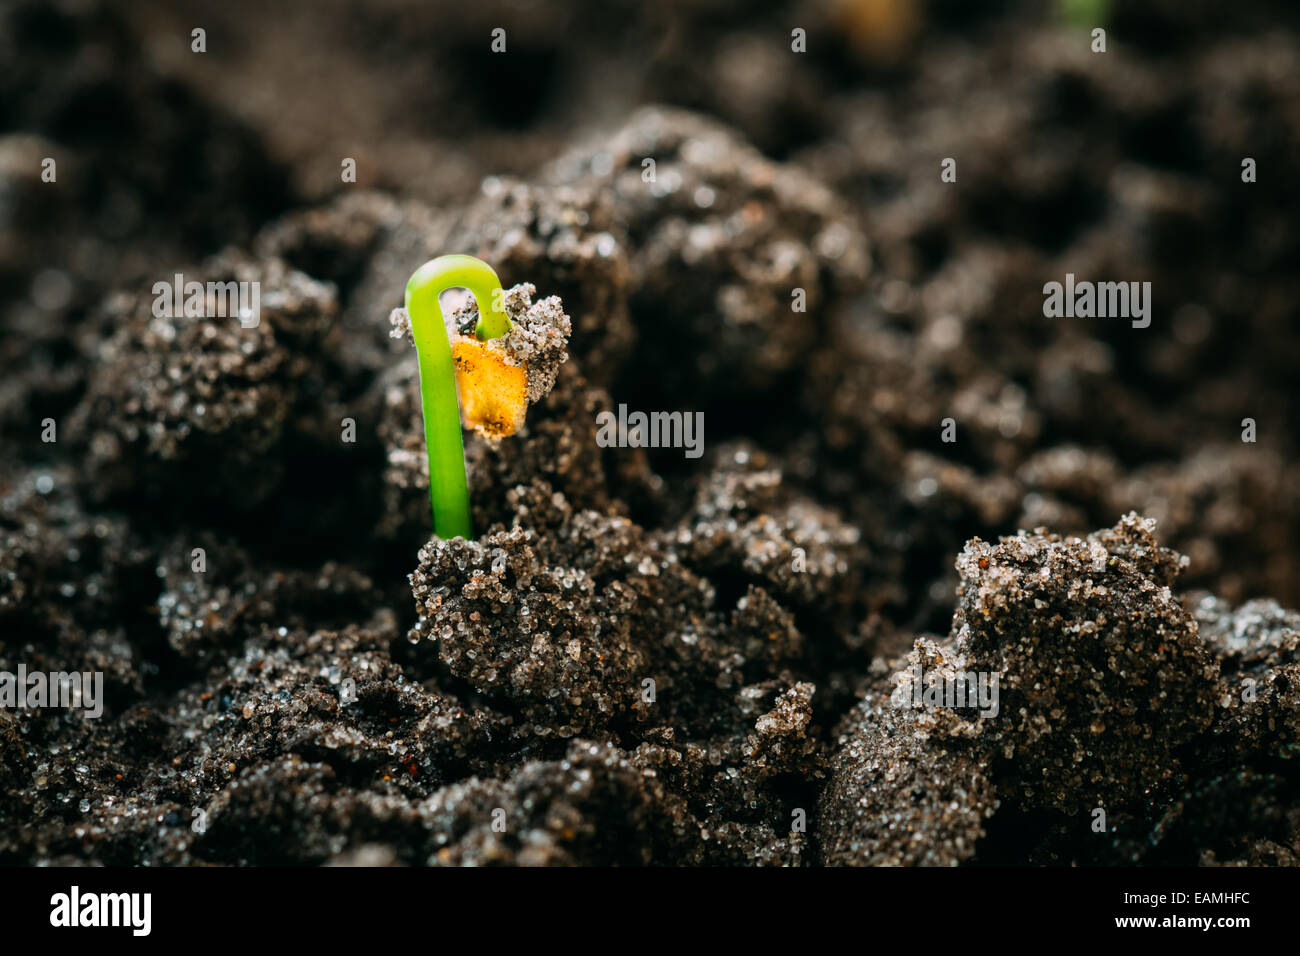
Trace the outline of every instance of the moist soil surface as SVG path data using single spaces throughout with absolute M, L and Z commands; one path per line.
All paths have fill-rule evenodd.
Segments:
M 521 6 L 320 2 L 203 4 L 16 1 L 0 17 L 0 671 L 102 673 L 102 712 L 0 706 L 0 863 L 164 865 L 369 864 L 1296 864 L 1300 850 L 1300 448 L 1297 189 L 1300 182 L 1300 29 L 1294 9 L 1241 0 L 1226 24 L 1208 0 L 1114 4 L 1105 54 L 1092 52 L 1091 26 L 1032 2 L 774 4 L 761 14 L 729 1 Z M 569 338 L 564 363 L 551 340 L 541 388 L 518 433 L 499 441 L 464 433 L 476 539 L 433 540 L 414 348 L 388 322 L 415 267 L 452 251 L 492 263 L 520 311 L 542 301 Z M 1065 278 L 1152 283 L 1151 320 L 1044 317 L 1043 285 Z M 629 409 L 704 414 L 702 455 L 598 442 L 598 415 Z M 189 281 L 260 283 L 260 320 L 156 315 L 153 284 Z M 998 675 L 997 707 L 928 705 L 914 675 Z M 191 53 L 190 29 L 206 23 L 207 53 Z M 494 27 L 507 28 L 507 52 L 490 53 Z

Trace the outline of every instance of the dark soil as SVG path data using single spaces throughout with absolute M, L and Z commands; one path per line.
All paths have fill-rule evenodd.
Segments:
M 1240 0 L 1227 24 L 1208 0 L 1113 4 L 1106 54 L 1091 53 L 1089 33 L 1038 2 L 775 4 L 759 15 L 737 0 L 647 4 L 141 3 L 14 1 L 0 12 L 0 670 L 102 672 L 105 712 L 0 707 L 0 864 L 1296 864 L 1300 850 L 1300 515 L 1300 275 L 1300 21 L 1291 6 Z M 515 437 L 464 436 L 477 539 L 433 540 L 414 349 L 388 334 L 408 276 L 429 257 L 473 254 L 571 320 L 568 358 Z M 1078 277 L 1153 283 L 1153 322 L 1043 317 L 1043 283 Z M 618 408 L 704 413 L 704 455 L 599 445 L 596 415 Z M 259 281 L 261 322 L 154 315 L 154 282 Z M 912 670 L 1001 674 L 999 712 L 897 705 L 899 683 Z M 208 53 L 189 52 L 194 26 L 206 26 Z M 807 30 L 808 53 L 791 52 L 791 28 Z M 940 181 L 943 158 L 958 159 L 957 183 Z M 496 26 L 508 30 L 507 53 L 489 51 Z M 358 182 L 339 180 L 344 157 L 357 159 Z M 1242 158 L 1256 159 L 1259 182 L 1242 183 Z M 57 158 L 57 182 L 42 182 L 42 158 Z

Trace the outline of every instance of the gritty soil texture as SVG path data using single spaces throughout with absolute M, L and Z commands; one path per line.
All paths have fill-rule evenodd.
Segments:
M 0 708 L 0 863 L 459 865 L 1297 864 L 1300 848 L 1300 400 L 1300 275 L 1300 31 L 1294 9 L 1242 0 L 1227 25 L 1207 0 L 1116 3 L 1104 56 L 1039 3 L 776 3 L 760 14 L 733 0 L 527 6 L 317 2 L 203 5 L 209 53 L 188 52 L 198 3 L 13 2 L 0 12 L 0 671 L 101 671 L 105 713 Z M 478 255 L 498 270 L 521 328 L 511 357 L 537 365 L 524 427 L 501 441 L 464 434 L 476 540 L 432 540 L 415 349 L 389 329 L 409 275 L 429 257 Z M 1153 322 L 1043 318 L 1042 285 L 1065 276 L 1153 282 Z M 704 454 L 599 445 L 596 416 L 618 407 L 705 414 Z M 155 315 L 153 283 L 259 281 L 261 321 Z M 908 705 L 913 669 L 1000 674 L 999 712 Z M 504 22 L 512 52 L 493 58 L 489 32 Z M 791 25 L 808 30 L 809 53 L 790 52 Z M 358 159 L 358 182 L 339 182 L 341 157 Z M 58 157 L 57 184 L 40 180 L 45 156 Z M 947 156 L 958 157 L 958 182 L 939 181 Z M 1257 160 L 1259 182 L 1240 181 L 1245 156 Z

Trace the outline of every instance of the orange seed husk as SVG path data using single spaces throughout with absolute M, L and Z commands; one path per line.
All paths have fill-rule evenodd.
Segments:
M 462 336 L 453 341 L 452 347 L 461 412 L 464 423 L 487 438 L 498 439 L 511 435 L 523 424 L 527 403 L 527 373 L 525 368 L 511 363 L 503 351 L 471 336 Z

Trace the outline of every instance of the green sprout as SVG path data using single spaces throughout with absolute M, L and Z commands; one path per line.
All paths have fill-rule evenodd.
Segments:
M 1106 23 L 1109 17 L 1111 4 L 1110 0 L 1058 0 L 1058 11 L 1061 19 L 1070 26 L 1082 28 L 1102 26 Z
M 496 273 L 487 263 L 467 255 L 446 255 L 425 263 L 407 280 L 405 303 L 418 355 L 419 377 L 428 461 L 430 497 L 435 535 L 442 538 L 472 538 L 472 529 L 455 364 L 439 297 L 442 292 L 455 287 L 470 291 L 478 305 L 479 319 L 474 332 L 480 342 L 500 337 L 510 330 L 512 323 L 503 306 L 504 293 Z

